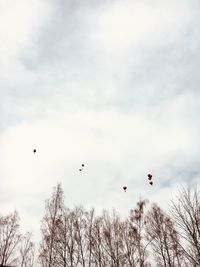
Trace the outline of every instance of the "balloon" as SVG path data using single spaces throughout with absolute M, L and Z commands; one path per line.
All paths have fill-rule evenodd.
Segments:
M 82 164 L 82 167 L 84 167 L 84 164 Z
M 153 185 L 153 181 L 150 181 L 149 184 L 152 185 Z
M 153 179 L 152 178 L 152 174 L 149 174 L 147 175 L 149 180 Z
M 34 149 L 33 152 L 36 153 L 36 149 Z
M 123 186 L 123 190 L 126 192 L 127 187 L 125 186 Z

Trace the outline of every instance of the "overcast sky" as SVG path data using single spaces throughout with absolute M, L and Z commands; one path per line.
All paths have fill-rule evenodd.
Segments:
M 51 196 L 53 186 L 61 181 L 65 194 L 65 202 L 67 206 L 82 204 L 86 207 L 95 207 L 97 211 L 114 207 L 123 215 L 127 215 L 140 196 L 165 206 L 173 194 L 183 185 L 191 185 L 197 183 L 200 177 L 200 87 L 200 30 L 200 0 L 112 0 L 55 0 L 0 0 L 0 213 L 7 214 L 15 209 L 19 211 L 22 227 L 33 232 L 37 237 L 40 227 L 40 221 L 44 213 L 44 201 Z M 150 172 L 154 175 L 154 187 L 149 186 L 146 175 Z M 77 171 L 83 162 L 86 166 L 82 172 Z M 128 185 L 127 194 L 122 191 L 122 185 Z M 37 153 L 32 152 L 36 147 Z

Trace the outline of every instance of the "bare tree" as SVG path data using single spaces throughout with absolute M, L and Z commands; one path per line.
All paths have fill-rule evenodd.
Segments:
M 176 200 L 177 201 L 172 201 L 172 212 L 174 220 L 178 228 L 182 238 L 182 248 L 186 257 L 192 266 L 200 266 L 200 192 L 196 187 L 194 190 L 188 189 L 182 189 L 179 195 Z
M 92 236 L 92 231 L 94 216 L 94 210 L 87 212 L 81 207 L 75 207 L 74 210 L 66 209 L 62 217 L 58 222 L 58 227 L 56 233 L 56 249 L 58 257 L 57 258 L 57 262 L 58 266 L 88 266 L 88 267 L 92 266 L 93 259 L 93 255 L 92 251 L 93 247 Z
M 23 236 L 22 237 L 20 242 L 19 251 L 20 256 L 19 259 L 19 265 L 22 267 L 32 267 L 34 266 L 35 258 L 35 246 L 33 242 L 31 240 L 32 234 L 28 232 Z
M 18 244 L 20 240 L 19 227 L 19 217 L 17 212 L 15 211 L 16 212 L 10 214 L 6 216 L 0 216 L 0 264 L 3 265 L 10 265 L 16 262 L 16 249 Z
M 75 211 L 69 209 L 65 209 L 63 213 L 63 216 L 58 220 L 57 221 L 56 242 L 57 260 L 57 265 L 60 266 L 67 267 L 65 266 L 73 267 L 78 266 L 79 258 L 79 248 L 78 244 L 76 240 L 77 239 L 77 235 L 75 227 L 76 221 L 76 217 Z
M 180 267 L 184 265 L 183 256 L 183 250 L 181 249 L 179 235 L 172 220 L 171 220 L 170 216 L 165 213 L 161 208 L 154 204 L 146 217 L 146 226 L 147 236 L 150 241 L 151 239 L 151 244 L 157 264 L 157 266 L 174 267 L 178 266 Z
M 95 261 L 93 255 L 94 257 L 94 252 L 93 254 L 94 249 L 94 245 L 95 241 L 94 241 L 96 237 L 93 234 L 94 223 L 95 217 L 94 209 L 92 209 L 88 212 L 85 211 L 85 218 L 86 222 L 85 235 L 86 242 L 87 260 L 87 266 L 89 267 L 94 266 Z
M 145 207 L 148 202 L 147 200 L 140 200 L 137 204 L 136 208 L 132 210 L 131 209 L 129 221 L 130 225 L 130 232 L 132 236 L 133 239 L 134 237 L 134 242 L 136 249 L 134 252 L 135 255 L 134 260 L 136 264 L 135 266 L 144 267 L 149 266 L 149 264 L 147 261 L 147 249 L 150 242 L 145 239 L 145 226 L 146 222 L 145 217 Z
M 52 196 L 51 199 L 47 200 L 46 203 L 46 212 L 44 217 L 42 221 L 42 225 L 41 229 L 42 233 L 42 241 L 40 245 L 39 259 L 43 267 L 55 267 L 57 262 L 57 241 L 56 237 L 59 225 L 59 221 L 62 220 L 64 205 L 64 198 L 63 191 L 60 184 L 59 183 L 55 189 L 54 187 L 54 191 Z
M 129 224 L 131 223 L 127 220 L 123 222 L 123 236 L 122 240 L 123 244 L 122 246 L 124 253 L 124 257 L 126 265 L 124 266 L 134 267 L 138 265 L 138 250 L 137 243 L 138 245 L 137 236 L 137 228 L 131 224 Z
M 123 262 L 124 258 L 122 246 L 122 235 L 123 237 L 122 228 L 122 223 L 119 216 L 114 210 L 111 217 L 108 212 L 104 211 L 102 218 L 103 220 L 103 229 L 102 234 L 103 232 L 103 238 L 102 243 L 104 251 L 107 252 L 108 266 L 116 267 L 123 266 Z
M 86 266 L 86 254 L 87 246 L 85 236 L 87 224 L 86 225 L 85 213 L 84 209 L 81 207 L 76 207 L 74 211 L 75 217 L 74 227 L 75 231 L 75 240 L 78 246 L 78 256 L 77 254 L 79 264 L 84 267 Z
M 94 221 L 92 229 L 92 240 L 93 250 L 92 250 L 94 265 L 96 267 L 104 267 L 108 266 L 108 257 L 105 248 L 104 244 L 103 231 L 103 219 L 101 216 L 94 218 Z

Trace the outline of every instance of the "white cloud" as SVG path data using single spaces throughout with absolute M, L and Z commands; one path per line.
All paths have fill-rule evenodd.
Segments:
M 42 2 L 38 0 L 32 1 L 18 0 L 14 2 L 9 0 L 5 3 L 1 2 L 0 5 L 1 14 L 0 19 L 0 34 L 1 42 L 0 53 L 6 57 L 15 56 L 22 51 L 27 44 L 33 36 L 38 27 L 48 14 L 49 10 L 48 6 L 45 1 Z
M 155 45 L 157 46 L 163 43 L 170 43 L 172 40 L 177 39 L 182 32 L 185 26 L 192 17 L 193 15 L 193 11 L 189 3 L 183 4 L 178 1 L 173 3 L 168 1 L 166 2 L 156 1 L 156 5 L 149 4 L 145 1 L 117 1 L 116 3 L 108 7 L 97 17 L 96 30 L 92 37 L 98 47 L 99 46 L 104 49 L 106 54 L 116 58 L 116 57 L 122 59 L 129 56 L 130 50 L 137 54 L 141 47 Z

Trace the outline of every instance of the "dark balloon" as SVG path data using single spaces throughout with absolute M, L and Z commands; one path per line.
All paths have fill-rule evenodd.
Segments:
M 36 149 L 34 149 L 33 152 L 36 153 Z
M 82 171 L 82 169 L 79 169 L 79 171 Z
M 150 181 L 149 184 L 152 185 L 153 185 L 153 181 Z
M 123 186 L 123 190 L 126 192 L 127 187 L 125 186 Z
M 153 179 L 152 178 L 152 174 L 149 174 L 147 175 L 149 180 Z
M 84 164 L 82 164 L 82 167 L 84 167 Z

